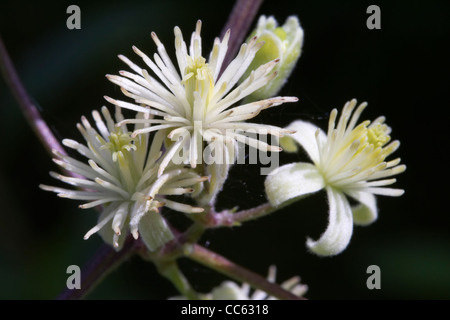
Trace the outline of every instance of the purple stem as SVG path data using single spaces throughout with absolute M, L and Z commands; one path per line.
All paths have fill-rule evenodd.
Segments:
M 264 291 L 268 293 L 269 295 L 277 297 L 278 299 L 291 300 L 304 300 L 304 298 L 298 297 L 274 283 L 269 282 L 263 277 L 249 270 L 238 265 L 222 256 L 203 247 L 195 243 L 187 255 L 191 259 L 200 263 L 239 281 L 249 283 L 251 286 Z
M 24 115 L 29 124 L 47 151 L 52 155 L 52 148 L 66 155 L 66 153 L 62 146 L 52 133 L 50 129 L 42 118 L 38 110 L 32 101 L 17 73 L 1 38 L 0 36 L 0 67 L 6 82 L 10 88 Z
M 223 37 L 227 30 L 231 28 L 230 40 L 228 44 L 228 50 L 222 66 L 222 71 L 233 60 L 245 38 L 248 34 L 253 21 L 263 1 L 264 0 L 237 0 L 227 21 L 223 29 L 222 30 L 221 37 Z
M 274 207 L 269 203 L 265 203 L 256 207 L 249 209 L 239 211 L 234 213 L 226 210 L 220 212 L 216 212 L 212 209 L 208 212 L 198 216 L 199 218 L 199 222 L 207 228 L 227 227 L 232 226 L 240 225 L 241 223 L 259 218 L 269 214 L 276 210 L 280 210 L 280 207 Z

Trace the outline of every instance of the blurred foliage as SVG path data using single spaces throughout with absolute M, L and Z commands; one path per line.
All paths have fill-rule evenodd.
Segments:
M 306 236 L 318 237 L 325 228 L 328 211 L 325 194 L 319 193 L 272 215 L 236 228 L 211 230 L 203 236 L 200 243 L 263 275 L 270 264 L 277 264 L 279 281 L 298 274 L 310 288 L 307 297 L 313 299 L 450 299 L 450 216 L 442 203 L 448 195 L 448 169 L 444 153 L 449 142 L 448 121 L 444 115 L 449 87 L 448 78 L 449 1 L 376 1 L 381 9 L 381 30 L 368 30 L 366 8 L 373 2 L 361 1 L 266 1 L 260 10 L 260 14 L 273 15 L 280 21 L 293 14 L 298 15 L 305 32 L 303 52 L 298 65 L 281 94 L 299 96 L 300 102 L 267 110 L 257 118 L 260 122 L 286 125 L 295 118 L 310 120 L 325 127 L 328 113 L 334 107 L 341 108 L 346 101 L 354 97 L 370 104 L 364 115 L 370 120 L 383 113 L 393 130 L 392 137 L 402 142 L 398 154 L 409 169 L 398 177 L 397 186 L 407 190 L 402 198 L 379 198 L 379 220 L 369 227 L 356 227 L 349 247 L 343 254 L 332 258 L 319 258 L 305 251 Z M 51 1 L 12 1 L 0 3 L 0 32 L 23 81 L 57 136 L 81 140 L 75 126 L 80 117 L 106 104 L 102 95 L 121 97 L 120 90 L 103 76 L 108 73 L 115 74 L 125 66 L 116 56 L 121 53 L 138 62 L 130 47 L 134 44 L 149 55 L 156 50 L 149 33 L 154 30 L 169 51 L 173 51 L 173 27 L 178 24 L 188 40 L 198 18 L 203 21 L 202 36 L 208 53 L 234 4 L 230 1 L 82 1 Z M 102 243 L 97 236 L 85 242 L 81 237 L 96 221 L 97 212 L 78 209 L 75 201 L 69 201 L 38 189 L 39 183 L 54 184 L 47 172 L 56 168 L 29 128 L 2 79 L 0 83 L 0 202 L 0 299 L 52 299 L 65 287 L 67 266 L 74 264 L 82 266 Z M 135 256 L 110 274 L 90 295 L 90 299 L 163 299 L 176 293 L 171 284 L 157 274 L 153 266 Z M 263 202 L 262 178 L 256 165 L 235 166 L 219 202 L 220 207 L 234 206 L 249 207 Z M 198 291 L 207 291 L 225 278 L 186 259 L 180 263 Z M 373 263 L 381 267 L 381 290 L 366 289 L 367 267 Z M 66 9 L 71 3 L 81 7 L 81 30 L 68 30 Z M 282 163 L 298 159 L 303 155 L 283 156 Z M 168 213 L 175 219 L 178 213 Z

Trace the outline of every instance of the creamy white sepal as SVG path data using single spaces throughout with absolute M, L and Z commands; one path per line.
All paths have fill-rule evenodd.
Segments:
M 287 201 L 302 196 L 316 192 L 324 188 L 325 184 L 322 176 L 314 165 L 307 163 L 290 163 L 292 164 L 285 165 L 276 169 L 268 175 L 265 181 L 265 188 L 267 197 L 270 203 L 274 206 L 278 206 Z
M 359 202 L 359 204 L 352 207 L 353 217 L 355 225 L 362 225 L 362 226 L 370 224 L 376 220 L 378 216 L 378 212 L 376 202 L 376 197 L 372 194 L 368 192 L 358 191 L 352 192 L 346 192 L 349 196 L 353 198 Z
M 150 251 L 153 251 L 160 247 L 169 241 L 173 239 L 174 236 L 166 222 L 161 215 L 161 214 L 153 211 L 149 211 L 144 214 L 140 219 L 138 228 L 140 237 Z
M 329 217 L 327 229 L 321 236 L 319 240 L 315 241 L 309 238 L 307 240 L 307 247 L 316 254 L 322 256 L 332 256 L 340 253 L 348 246 L 353 230 L 353 214 L 349 203 L 345 195 L 341 192 L 331 187 L 326 188 L 328 196 L 330 210 L 329 211 Z
M 298 120 L 293 122 L 288 126 L 284 129 L 295 131 L 296 132 L 284 138 L 288 139 L 291 138 L 301 145 L 306 152 L 314 163 L 318 163 L 320 160 L 320 152 L 319 148 L 318 141 L 323 144 L 326 140 L 326 136 L 323 131 L 313 124 L 305 121 Z

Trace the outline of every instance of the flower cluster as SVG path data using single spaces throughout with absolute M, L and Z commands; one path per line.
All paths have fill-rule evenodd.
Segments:
M 55 192 L 61 197 L 89 201 L 80 208 L 102 207 L 102 212 L 97 225 L 86 234 L 85 239 L 98 231 L 107 242 L 119 250 L 129 230 L 135 239 L 140 236 L 149 249 L 153 251 L 172 239 L 174 235 L 159 209 L 164 206 L 186 214 L 203 212 L 205 206 L 214 206 L 214 200 L 226 180 L 230 166 L 235 163 L 239 142 L 265 152 L 280 152 L 283 148 L 268 143 L 253 133 L 279 137 L 287 152 L 296 150 L 296 144 L 300 144 L 314 163 L 294 163 L 277 168 L 266 178 L 265 187 L 268 200 L 275 207 L 280 207 L 304 196 L 325 189 L 328 195 L 330 210 L 328 228 L 318 241 L 308 239 L 307 246 L 318 255 L 336 255 L 347 247 L 353 231 L 353 223 L 362 225 L 371 223 L 377 218 L 376 195 L 400 196 L 404 190 L 385 188 L 396 181 L 391 177 L 404 171 L 407 167 L 400 164 L 400 159 L 385 161 L 399 146 L 399 141 L 390 142 L 390 129 L 384 122 L 384 117 L 358 123 L 359 118 L 367 104 L 363 103 L 356 108 L 355 99 L 347 103 L 337 123 L 337 109 L 331 112 L 327 134 L 312 124 L 299 120 L 284 128 L 248 122 L 263 110 L 283 103 L 298 101 L 295 97 L 269 97 L 276 94 L 291 71 L 301 52 L 303 33 L 297 18 L 291 17 L 279 28 L 274 18 L 262 16 L 252 38 L 241 46 L 239 53 L 227 66 L 223 65 L 227 53 L 230 31 L 226 32 L 222 39 L 216 38 L 207 60 L 202 52 L 201 21 L 197 22 L 188 47 L 179 28 L 174 28 L 176 64 L 171 60 L 164 46 L 155 33 L 151 34 L 158 51 L 152 59 L 134 46 L 134 51 L 143 61 L 147 69 L 141 68 L 124 56 L 119 56 L 134 72 L 120 71 L 118 75 L 107 75 L 108 79 L 121 87 L 122 92 L 133 102 L 104 97 L 117 108 L 114 119 L 106 107 L 93 112 L 96 130 L 84 116 L 78 127 L 87 145 L 66 139 L 64 145 L 77 151 L 89 160 L 83 162 L 57 152 L 55 162 L 73 175 L 50 174 L 55 178 L 79 189 L 73 190 L 42 185 L 43 189 Z M 171 195 L 191 195 L 197 203 L 193 206 L 170 199 Z M 121 108 L 137 112 L 134 118 L 124 119 Z M 350 206 L 347 196 L 360 203 L 356 206 Z M 269 46 L 261 50 L 265 44 L 258 37 L 267 41 Z M 284 75 L 275 81 L 279 71 Z M 128 130 L 128 125 L 134 125 L 133 130 Z
M 199 20 L 187 46 L 179 27 L 174 28 L 176 64 L 172 60 L 155 32 L 151 34 L 157 50 L 152 59 L 133 45 L 133 50 L 144 62 L 143 68 L 122 55 L 118 56 L 132 71 L 120 71 L 118 75 L 106 75 L 109 80 L 120 87 L 123 94 L 131 100 L 127 101 L 104 97 L 116 107 L 114 117 L 106 107 L 92 113 L 93 126 L 85 116 L 77 126 L 86 143 L 65 139 L 62 144 L 82 155 L 82 161 L 54 150 L 54 162 L 68 174 L 50 173 L 52 177 L 75 188 L 70 189 L 40 184 L 41 189 L 57 193 L 59 197 L 85 201 L 79 208 L 99 207 L 101 212 L 96 225 L 85 234 L 85 240 L 97 232 L 118 251 L 130 233 L 134 239 L 141 238 L 149 251 L 155 251 L 175 237 L 161 207 L 191 216 L 197 225 L 187 231 L 180 239 L 197 227 L 201 231 L 211 226 L 204 222 L 218 213 L 214 211 L 215 198 L 227 179 L 229 168 L 236 163 L 241 144 L 262 152 L 278 154 L 281 150 L 278 140 L 287 152 L 295 151 L 300 144 L 313 163 L 293 163 L 276 168 L 265 180 L 265 191 L 270 204 L 263 205 L 263 210 L 280 208 L 308 195 L 325 189 L 329 203 L 329 222 L 326 230 L 318 240 L 307 239 L 307 248 L 319 255 L 334 255 L 343 251 L 348 245 L 353 232 L 353 224 L 366 225 L 376 220 L 378 214 L 375 195 L 400 196 L 405 191 L 386 187 L 397 181 L 392 177 L 406 170 L 400 159 L 386 160 L 401 144 L 390 139 L 391 129 L 384 123 L 385 117 L 357 123 L 367 103 L 357 105 L 356 100 L 349 101 L 344 107 L 340 118 L 336 109 L 331 112 L 327 133 L 310 123 L 298 119 L 285 128 L 248 122 L 264 110 L 285 103 L 298 101 L 296 97 L 276 96 L 294 67 L 300 55 L 303 42 L 303 31 L 296 16 L 289 17 L 283 26 L 279 26 L 274 18 L 262 16 L 255 30 L 236 56 L 228 65 L 223 65 L 227 55 L 230 30 L 221 39 L 216 38 L 210 53 L 205 57 L 200 34 L 202 24 Z M 226 281 L 210 293 L 199 296 L 204 299 L 276 299 L 260 289 L 250 293 L 250 285 Z M 297 276 L 282 283 L 280 287 L 300 297 L 308 290 Z M 195 297 L 176 267 L 165 275 L 185 294 Z M 269 268 L 268 281 L 275 283 L 276 267 Z M 135 117 L 125 118 L 122 109 L 135 112 Z M 179 250 L 193 232 L 182 240 L 175 242 Z M 197 215 L 206 209 L 210 212 L 205 220 Z M 357 201 L 357 205 L 351 206 L 348 197 Z M 153 256 L 165 255 L 163 250 Z M 167 266 L 165 259 L 160 271 Z
M 63 140 L 63 144 L 87 158 L 87 163 L 56 152 L 54 161 L 72 176 L 66 176 L 52 172 L 53 177 L 79 189 L 77 190 L 41 185 L 42 189 L 57 193 L 60 197 L 89 201 L 80 208 L 102 207 L 97 225 L 86 234 L 85 239 L 97 232 L 119 251 L 129 231 L 136 240 L 140 236 L 149 249 L 153 251 L 173 238 L 173 234 L 159 209 L 164 206 L 186 214 L 203 212 L 202 205 L 211 204 L 227 177 L 229 167 L 235 162 L 238 143 L 244 143 L 263 151 L 280 152 L 281 148 L 249 135 L 249 131 L 267 135 L 282 136 L 293 131 L 272 126 L 244 122 L 259 114 L 262 110 L 288 102 L 298 101 L 296 97 L 276 97 L 238 105 L 239 101 L 269 83 L 278 73 L 273 71 L 280 59 L 275 59 L 249 70 L 249 75 L 243 78 L 257 52 L 264 45 L 254 37 L 248 43 L 244 43 L 235 59 L 221 72 L 228 47 L 229 30 L 221 40 L 217 38 L 207 61 L 202 55 L 201 21 L 198 21 L 190 40 L 189 53 L 179 28 L 175 27 L 176 68 L 156 34 L 151 33 L 158 51 L 152 60 L 137 48 L 132 47 L 153 74 L 135 64 L 123 56 L 118 56 L 135 72 L 121 71 L 119 76 L 107 75 L 107 79 L 120 86 L 124 94 L 133 99 L 134 103 L 104 97 L 117 107 L 114 120 L 105 106 L 100 112 L 93 112 L 96 130 L 84 116 L 78 127 L 87 145 L 71 140 Z M 169 195 L 191 195 L 201 207 L 196 207 L 168 199 Z M 136 112 L 136 118 L 125 119 L 121 111 L 122 107 Z M 209 156 L 202 155 L 204 150 L 209 150 Z M 214 161 L 201 162 L 204 157 Z M 128 131 L 128 125 L 134 125 L 133 130 Z M 204 182 L 208 183 L 208 188 L 203 187 Z

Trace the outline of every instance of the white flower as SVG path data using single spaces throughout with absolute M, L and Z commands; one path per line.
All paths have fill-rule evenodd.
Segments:
M 120 101 L 105 96 L 106 100 L 120 107 L 154 115 L 155 119 L 126 120 L 121 123 L 151 123 L 157 125 L 136 130 L 132 136 L 155 131 L 158 138 L 167 137 L 173 141 L 167 141 L 167 151 L 162 160 L 158 175 L 162 174 L 166 165 L 183 149 L 183 162 L 190 164 L 194 168 L 201 163 L 204 141 L 208 144 L 215 141 L 215 148 L 221 148 L 220 152 L 224 154 L 222 161 L 227 164 L 233 164 L 236 158 L 235 153 L 237 142 L 244 143 L 263 151 L 281 151 L 280 146 L 272 146 L 260 139 L 249 136 L 247 132 L 281 136 L 289 131 L 278 127 L 243 122 L 258 115 L 262 110 L 288 102 L 298 101 L 296 97 L 277 97 L 238 106 L 232 106 L 239 101 L 270 82 L 277 74 L 272 70 L 279 61 L 279 58 L 258 67 L 241 83 L 236 85 L 251 63 L 256 53 L 263 44 L 254 37 L 248 44 L 243 44 L 237 57 L 221 72 L 228 47 L 229 30 L 222 39 L 216 38 L 207 62 L 202 53 L 202 40 L 200 36 L 201 21 L 198 21 L 190 40 L 189 53 L 179 27 L 174 28 L 177 67 L 172 62 L 164 46 L 154 32 L 152 37 L 159 53 L 155 53 L 152 60 L 140 50 L 133 46 L 135 53 L 140 56 L 157 78 L 152 77 L 148 70 L 141 68 L 122 55 L 118 56 L 135 72 L 120 71 L 121 76 L 107 75 L 108 79 L 121 87 L 124 94 L 133 99 L 135 103 Z
M 54 162 L 77 177 L 68 177 L 52 171 L 50 176 L 80 189 L 75 190 L 43 185 L 39 185 L 42 189 L 57 193 L 59 197 L 88 201 L 79 208 L 89 208 L 102 205 L 103 209 L 97 225 L 85 234 L 85 239 L 99 231 L 106 242 L 120 250 L 129 229 L 136 240 L 140 236 L 150 250 L 154 250 L 173 238 L 173 234 L 158 210 L 162 205 L 184 213 L 200 212 L 204 210 L 163 198 L 166 195 L 175 195 L 197 193 L 201 192 L 202 182 L 207 178 L 201 177 L 190 169 L 171 167 L 162 176 L 157 176 L 162 141 L 155 140 L 150 143 L 148 134 L 143 134 L 136 138 L 131 137 L 126 125 L 117 125 L 123 118 L 120 108 L 116 107 L 115 122 L 111 116 L 107 108 L 103 107 L 101 111 L 106 122 L 102 118 L 98 111 L 92 113 L 97 129 L 93 128 L 85 117 L 81 117 L 82 124 L 77 125 L 88 146 L 69 139 L 62 140 L 64 145 L 75 150 L 88 159 L 87 163 L 56 152 Z M 148 119 L 148 114 L 138 113 L 135 119 Z M 147 128 L 148 124 L 136 124 L 135 130 Z
M 331 255 L 338 254 L 348 246 L 353 230 L 353 224 L 366 225 L 371 223 L 377 219 L 376 195 L 395 196 L 401 196 L 405 191 L 398 189 L 384 187 L 393 184 L 396 180 L 391 177 L 405 171 L 406 165 L 399 165 L 400 159 L 384 160 L 400 146 L 399 140 L 389 143 L 391 129 L 384 123 L 385 117 L 380 117 L 372 122 L 366 121 L 356 125 L 361 114 L 367 104 L 362 102 L 353 114 L 356 104 L 356 100 L 352 100 L 345 105 L 339 121 L 336 126 L 337 109 L 331 112 L 327 134 L 312 124 L 297 120 L 287 127 L 297 131 L 291 137 L 301 145 L 308 154 L 314 164 L 304 163 L 292 163 L 278 168 L 269 175 L 265 182 L 266 193 L 271 204 L 275 206 L 288 203 L 299 197 L 325 189 L 328 196 L 330 209 L 329 214 L 329 224 L 325 232 L 318 241 L 307 239 L 307 246 L 318 255 Z M 360 204 L 352 208 L 346 196 L 354 199 Z
M 252 294 L 250 285 L 248 283 L 244 283 L 240 286 L 235 282 L 227 280 L 223 282 L 220 286 L 213 288 L 211 293 L 201 295 L 202 300 L 277 300 L 277 297 L 269 296 L 265 291 L 259 290 L 255 290 Z M 302 297 L 308 290 L 308 286 L 300 283 L 300 276 L 295 276 L 283 282 L 280 286 L 298 297 Z M 275 283 L 276 279 L 276 266 L 272 264 L 269 269 L 267 280 L 272 283 Z M 185 299 L 185 297 L 179 296 L 170 299 Z

